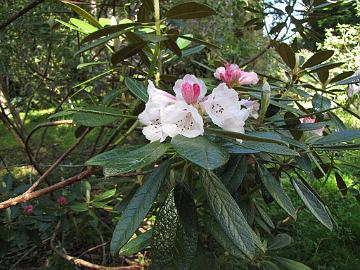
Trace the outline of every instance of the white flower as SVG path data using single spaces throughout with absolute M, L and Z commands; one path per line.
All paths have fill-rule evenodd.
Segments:
M 259 117 L 259 113 L 258 113 L 260 106 L 259 102 L 254 100 L 242 99 L 241 101 L 240 99 L 240 104 L 245 107 L 246 107 L 249 112 L 250 117 L 257 119 Z
M 149 82 L 147 90 L 149 97 L 148 101 L 145 106 L 145 110 L 138 116 L 139 119 L 142 124 L 147 125 L 143 129 L 143 133 L 147 139 L 151 141 L 151 142 L 155 141 L 160 140 L 160 142 L 164 141 L 168 135 L 164 132 L 160 120 L 160 111 L 167 106 L 176 102 L 176 98 L 170 94 L 166 92 L 159 89 L 155 88 L 154 84 L 150 81 Z
M 249 116 L 249 113 L 247 109 L 241 109 L 241 104 L 240 104 L 237 92 L 233 89 L 228 88 L 225 83 L 220 83 L 213 91 L 210 95 L 206 97 L 202 103 L 199 103 L 209 116 L 214 124 L 226 130 L 236 132 L 244 133 L 244 125 L 246 120 Z
M 203 124 L 203 120 L 197 109 L 193 106 L 188 104 L 185 102 L 180 100 L 173 104 L 168 106 L 161 111 L 161 115 L 160 117 L 164 132 L 171 137 L 173 137 L 179 134 L 189 138 L 200 136 L 198 135 L 203 135 L 204 131 Z

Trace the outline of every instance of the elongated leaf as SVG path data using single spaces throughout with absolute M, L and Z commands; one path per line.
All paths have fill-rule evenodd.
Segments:
M 117 63 L 134 55 L 141 51 L 146 45 L 148 43 L 144 42 L 140 42 L 138 43 L 133 43 L 126 46 L 121 49 L 113 54 L 111 58 L 111 61 L 113 65 L 117 64 Z
M 119 254 L 123 256 L 129 256 L 142 250 L 148 246 L 152 243 L 153 229 L 151 229 L 147 231 L 146 232 L 139 235 L 133 240 L 131 240 L 127 243 L 120 249 Z
M 270 153 L 275 154 L 289 156 L 299 156 L 298 152 L 295 151 L 285 146 L 272 143 L 256 142 L 249 141 L 246 141 L 242 142 L 243 147 L 250 149 L 256 150 L 260 152 Z
M 233 256 L 241 259 L 246 260 L 247 258 L 244 254 L 230 239 L 225 233 L 220 225 L 216 222 L 212 220 L 208 219 L 206 221 L 206 228 L 209 232 L 222 247 Z
M 107 176 L 134 171 L 142 168 L 147 165 L 151 164 L 160 158 L 166 152 L 170 145 L 158 142 L 154 142 L 133 150 L 129 150 L 128 148 L 118 148 L 115 150 L 108 152 L 106 152 L 92 158 L 85 163 L 89 165 L 101 166 L 105 168 L 105 175 Z
M 77 51 L 75 52 L 75 56 L 79 54 L 97 47 L 105 44 L 109 41 L 113 39 L 118 37 L 122 32 L 117 32 L 119 33 L 110 34 L 112 35 L 105 36 L 94 41 L 86 44 L 86 45 L 82 47 Z
M 296 64 L 295 54 L 291 48 L 291 47 L 284 43 L 280 43 L 278 47 L 277 46 L 277 50 L 283 60 L 286 64 L 286 65 L 292 69 L 294 69 Z
M 345 196 L 347 193 L 347 186 L 345 182 L 339 173 L 335 172 L 336 181 L 338 188 L 341 193 L 341 194 Z
M 230 158 L 229 162 L 228 162 L 226 171 L 225 172 L 221 177 L 221 179 L 224 184 L 228 189 L 230 193 L 234 193 L 240 186 L 245 176 L 247 171 L 246 156 L 244 155 L 239 155 L 234 157 Z
M 278 234 L 272 239 L 268 242 L 268 249 L 271 250 L 276 250 L 281 249 L 291 244 L 292 240 L 292 239 L 288 234 L 284 233 L 279 233 L 281 234 Z
M 180 4 L 173 7 L 166 13 L 166 17 L 169 19 L 192 19 L 205 17 L 210 16 L 216 14 L 215 10 L 206 5 L 194 2 L 188 2 L 186 3 Z
M 225 233 L 237 248 L 239 248 L 248 258 L 253 258 L 255 254 L 255 241 L 260 242 L 259 240 L 248 224 L 239 207 L 231 195 L 226 188 L 217 177 L 216 175 L 209 171 L 202 170 L 200 177 L 213 215 Z
M 97 28 L 86 22 L 85 21 L 74 18 L 72 18 L 71 17 L 70 22 L 76 26 L 80 29 L 81 29 L 83 33 L 90 33 L 95 31 L 99 28 Z
M 152 246 L 152 252 L 151 256 L 152 260 L 152 264 L 151 269 L 155 270 L 172 269 L 176 270 L 177 269 L 189 269 L 189 268 L 196 253 L 198 237 L 197 230 L 197 222 L 195 205 L 189 193 L 181 186 L 177 186 L 174 191 L 171 191 L 168 196 L 158 214 L 154 230 L 154 240 Z
M 73 4 L 69 3 L 65 3 L 65 5 L 72 9 L 75 12 L 81 17 L 85 19 L 91 24 L 97 28 L 102 28 L 102 25 L 89 13 L 83 9 Z
M 329 83 L 333 83 L 341 81 L 349 77 L 354 74 L 354 71 L 348 71 L 338 74 L 331 79 Z
M 75 113 L 73 119 L 76 124 L 90 127 L 94 127 L 106 125 L 112 123 L 124 115 L 119 111 L 113 108 L 99 105 L 97 106 L 93 106 L 85 108 L 80 108 L 74 109 Z
M 329 63 L 328 63 L 317 65 L 308 69 L 308 70 L 310 73 L 322 71 L 327 70 L 327 71 L 335 68 L 340 66 L 344 64 L 344 62 L 334 62 L 336 63 L 331 62 Z
M 358 83 L 360 82 L 360 75 L 357 75 L 353 76 L 347 79 L 337 82 L 336 84 L 339 85 L 353 84 Z
M 271 219 L 263 209 L 257 204 L 255 204 L 255 206 L 259 213 L 261 217 L 264 221 L 271 229 L 275 229 L 275 226 Z
M 182 35 L 178 37 L 180 37 L 180 38 L 189 40 L 199 44 L 202 44 L 208 47 L 209 48 L 220 49 L 220 47 L 216 45 L 206 41 L 186 35 Z
M 114 196 L 116 192 L 116 188 L 113 189 L 109 190 L 108 190 L 102 193 L 97 195 L 94 197 L 94 201 L 100 201 L 108 199 Z
M 280 206 L 290 215 L 295 219 L 296 219 L 296 213 L 295 209 L 292 204 L 290 199 L 287 195 L 283 189 L 280 184 L 274 177 L 265 167 L 261 166 L 259 166 L 260 176 L 261 176 L 261 180 L 266 189 Z
M 221 146 L 209 141 L 206 137 L 200 136 L 193 138 L 189 138 L 182 136 L 178 135 L 171 140 L 171 143 L 176 151 L 181 157 L 190 161 L 208 170 L 212 170 L 221 166 L 227 162 L 229 158 L 229 154 L 226 149 Z
M 302 66 L 301 68 L 305 69 L 306 68 L 312 67 L 316 65 L 320 64 L 325 61 L 329 59 L 334 53 L 334 51 L 330 50 L 326 50 L 324 51 L 320 51 L 311 56 Z
M 295 189 L 304 203 L 314 216 L 326 227 L 331 230 L 332 230 L 333 226 L 331 219 L 326 209 L 324 204 L 318 199 L 316 195 L 315 195 L 300 181 L 298 181 L 294 179 L 292 179 L 292 183 Z
M 138 98 L 144 102 L 147 102 L 148 100 L 148 95 L 147 90 L 143 83 L 134 79 L 127 77 L 125 79 L 125 84 L 126 86 L 130 91 L 133 94 Z
M 326 136 L 324 136 L 315 141 L 313 144 L 333 144 L 343 142 L 353 141 L 352 140 L 360 138 L 360 130 L 358 129 L 346 129 L 348 130 L 343 130 L 336 132 L 334 132 Z
M 322 95 L 316 93 L 313 98 L 312 101 L 313 108 L 318 111 L 326 110 L 327 109 L 331 108 L 331 100 L 326 97 Z
M 111 254 L 114 256 L 119 252 L 120 248 L 124 246 L 134 233 L 143 221 L 151 207 L 164 180 L 167 174 L 170 163 L 169 161 L 165 161 L 148 176 L 144 184 L 140 187 L 132 198 L 127 206 L 123 212 L 121 218 L 117 224 L 112 237 L 110 245 Z
M 84 38 L 82 39 L 81 43 L 89 42 L 90 41 L 112 34 L 117 33 L 119 32 L 124 33 L 123 30 L 128 29 L 126 30 L 130 30 L 135 26 L 140 24 L 137 23 L 127 23 L 123 24 L 110 26 L 108 26 L 99 30 L 95 32 L 91 33 Z
M 280 270 L 280 269 L 277 265 L 270 261 L 264 260 L 265 261 L 261 261 L 261 268 L 259 269 L 264 270 Z
M 303 264 L 299 262 L 288 259 L 281 257 L 271 257 L 287 269 L 290 270 L 310 270 L 312 269 Z

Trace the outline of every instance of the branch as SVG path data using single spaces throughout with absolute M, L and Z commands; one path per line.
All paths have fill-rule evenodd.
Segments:
M 27 13 L 29 11 L 34 8 L 38 5 L 45 1 L 46 0 L 36 0 L 30 3 L 17 13 L 13 15 L 6 21 L 0 24 L 0 31 L 5 28 L 10 24 L 16 20 L 20 17 Z
M 60 221 L 57 225 L 51 238 L 50 245 L 51 249 L 61 257 L 70 262 L 78 266 L 82 266 L 88 268 L 86 269 L 107 270 L 131 270 L 142 269 L 142 267 L 138 265 L 112 267 L 95 264 L 79 258 L 72 256 L 68 255 L 59 249 L 55 246 L 56 235 L 57 231 L 60 227 Z
M 256 55 L 244 63 L 240 65 L 239 66 L 239 67 L 243 67 L 246 66 L 251 63 L 255 61 L 260 57 L 271 47 L 271 43 L 269 43 L 265 48 Z
M 76 148 L 90 131 L 91 130 L 90 128 L 86 128 L 85 130 L 73 145 L 66 151 L 53 163 L 51 167 L 46 170 L 44 174 L 39 177 L 39 179 L 24 193 L 30 193 L 34 191 L 38 185 L 42 182 L 49 176 L 51 172 L 53 172 L 64 159 Z
M 46 194 L 73 184 L 76 182 L 80 181 L 87 177 L 91 175 L 94 171 L 93 169 L 87 169 L 79 174 L 71 177 L 65 180 L 37 191 L 32 192 L 28 193 L 24 193 L 16 197 L 12 198 L 9 199 L 0 203 L 0 209 L 5 209 L 18 204 L 21 203 L 40 197 Z

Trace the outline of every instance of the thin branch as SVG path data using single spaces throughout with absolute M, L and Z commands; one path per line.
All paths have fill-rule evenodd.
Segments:
M 36 0 L 30 3 L 17 13 L 13 15 L 4 22 L 0 24 L 0 31 L 7 27 L 10 24 L 25 14 L 29 11 L 34 8 L 38 5 L 45 1 L 46 0 Z
M 90 128 L 86 128 L 85 130 L 73 145 L 58 158 L 49 169 L 44 172 L 44 174 L 24 193 L 30 193 L 34 191 L 38 185 L 46 179 L 58 166 L 74 149 L 78 146 L 90 131 L 91 130 Z
M 271 47 L 271 43 L 269 43 L 265 48 L 256 55 L 244 63 L 240 65 L 239 66 L 239 67 L 243 67 L 246 66 L 251 63 L 255 61 L 260 57 Z
M 7 200 L 0 203 L 0 209 L 5 209 L 12 206 L 40 197 L 46 194 L 73 184 L 84 179 L 85 178 L 91 175 L 94 171 L 93 169 L 87 169 L 79 174 L 71 177 L 65 180 L 52 185 L 34 192 L 26 193 L 24 193 L 16 197 L 10 198 Z

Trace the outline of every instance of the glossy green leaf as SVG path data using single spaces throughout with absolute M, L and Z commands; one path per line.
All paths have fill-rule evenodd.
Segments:
M 326 136 L 324 136 L 315 141 L 313 144 L 333 144 L 343 142 L 353 141 L 352 140 L 360 138 L 360 130 L 358 129 L 345 129 L 347 130 L 342 130 L 335 132 L 332 133 Z
M 109 26 L 108 26 L 99 30 L 95 32 L 91 33 L 82 39 L 81 43 L 89 42 L 102 37 L 112 34 L 120 32 L 117 36 L 118 36 L 125 31 L 122 31 L 126 29 L 129 31 L 132 29 L 133 29 L 134 26 L 139 25 L 138 23 L 126 23 L 117 25 Z
M 138 53 L 145 47 L 147 43 L 145 42 L 140 42 L 138 43 L 132 43 L 124 47 L 116 52 L 112 55 L 111 60 L 112 64 L 114 65 L 134 55 Z
M 192 19 L 201 18 L 209 16 L 216 14 L 216 11 L 211 8 L 208 6 L 200 3 L 194 2 L 186 2 L 188 3 L 183 3 L 170 8 L 166 14 L 167 19 Z
M 170 163 L 169 161 L 165 161 L 148 176 L 143 184 L 137 191 L 131 199 L 129 203 L 126 207 L 121 216 L 121 218 L 118 222 L 113 233 L 110 245 L 110 251 L 113 256 L 117 254 L 121 248 L 125 245 L 135 232 L 143 221 L 151 207 L 167 174 Z
M 252 231 L 235 200 L 214 173 L 203 170 L 200 177 L 206 194 L 207 200 L 212 210 L 212 214 L 222 228 L 225 233 L 237 248 L 239 248 L 248 258 L 253 258 L 255 254 L 255 241 L 260 242 L 256 235 Z
M 147 90 L 143 83 L 137 80 L 127 77 L 125 79 L 125 84 L 126 86 L 132 94 L 133 94 L 138 98 L 144 102 L 147 102 L 148 100 L 148 95 Z
M 79 28 L 84 33 L 90 33 L 95 31 L 99 28 L 97 28 L 90 24 L 86 22 L 75 18 L 72 18 L 71 17 L 70 22 Z
M 266 212 L 267 211 L 265 211 L 257 204 L 255 204 L 255 206 L 261 217 L 264 221 L 271 229 L 275 229 L 275 226 L 271 219 Z
M 294 69 L 296 64 L 296 61 L 295 54 L 291 48 L 291 47 L 284 43 L 280 43 L 277 47 L 277 50 L 283 60 L 286 64 L 286 65 L 292 69 Z
M 333 226 L 331 219 L 326 209 L 324 204 L 318 199 L 316 195 L 313 194 L 311 190 L 309 190 L 303 182 L 293 179 L 292 178 L 292 183 L 295 189 L 302 200 L 307 207 L 316 218 L 326 227 L 331 230 L 332 230 Z
M 118 37 L 121 33 L 122 32 L 117 32 L 119 33 L 116 33 L 106 36 L 103 37 L 95 40 L 95 41 L 88 43 L 84 46 L 79 49 L 79 50 L 75 52 L 75 56 L 86 51 L 90 50 L 99 46 L 104 45 L 111 40 Z
M 236 155 L 238 156 L 231 157 L 228 163 L 225 171 L 221 176 L 220 178 L 225 186 L 226 186 L 231 194 L 235 192 L 240 186 L 245 176 L 247 171 L 246 156 L 244 155 Z
M 94 200 L 95 201 L 102 201 L 108 199 L 112 197 L 116 194 L 116 188 L 113 189 L 109 190 L 108 190 L 102 193 L 95 195 Z
M 314 66 L 315 67 L 308 68 L 308 71 L 311 73 L 317 72 L 325 70 L 330 70 L 340 66 L 344 64 L 344 62 L 329 62 L 331 63 L 327 63 Z
M 318 111 L 326 110 L 327 109 L 331 108 L 331 100 L 326 97 L 322 95 L 316 93 L 313 98 L 312 101 L 313 108 Z
M 261 180 L 266 189 L 280 206 L 290 215 L 295 219 L 296 219 L 296 211 L 293 205 L 292 204 L 290 199 L 280 184 L 275 178 L 265 167 L 261 166 L 259 166 L 260 176 L 261 176 Z
M 135 149 L 134 150 L 122 147 L 108 152 L 103 153 L 92 158 L 85 163 L 88 165 L 100 166 L 104 167 L 106 176 L 111 176 L 116 174 L 125 173 L 137 170 L 142 168 L 153 163 L 165 154 L 170 145 L 164 143 L 154 142 Z
M 71 3 L 65 3 L 65 5 L 72 9 L 75 12 L 81 17 L 87 20 L 89 23 L 97 28 L 102 28 L 102 25 L 97 21 L 95 17 L 94 17 L 89 13 L 83 9 L 78 6 Z
M 295 151 L 285 146 L 273 143 L 256 142 L 250 141 L 243 141 L 242 143 L 243 147 L 250 149 L 256 150 L 260 152 L 276 154 L 280 155 L 291 156 L 299 156 L 298 152 Z
M 335 83 L 341 81 L 342 81 L 347 78 L 354 74 L 354 71 L 348 71 L 338 74 L 331 79 L 329 83 Z
M 195 164 L 208 170 L 212 170 L 219 167 L 223 165 L 227 162 L 229 158 L 229 154 L 225 148 L 210 141 L 204 136 L 200 136 L 193 138 L 189 138 L 179 135 L 171 139 L 171 143 L 174 148 L 179 156 L 194 163 Z
M 261 261 L 261 264 L 260 269 L 263 270 L 280 270 L 280 269 L 277 265 L 270 261 L 264 260 L 265 261 Z
M 109 124 L 117 120 L 122 117 L 123 117 L 123 114 L 119 111 L 113 108 L 104 106 L 102 105 L 98 105 L 96 106 L 92 106 L 84 108 L 80 108 L 72 109 L 75 113 L 73 117 L 74 122 L 78 125 L 93 127 L 101 126 Z
M 133 254 L 141 251 L 152 243 L 153 231 L 153 229 L 151 229 L 147 231 L 146 232 L 139 235 L 134 239 L 128 242 L 120 249 L 119 254 L 122 256 L 129 256 L 133 255 Z
M 290 270 L 310 270 L 312 269 L 303 264 L 299 262 L 288 259 L 281 257 L 272 257 L 272 258 L 287 269 Z
M 188 39 L 186 40 L 192 41 L 196 43 L 204 45 L 209 48 L 218 49 L 220 49 L 220 47 L 216 45 L 206 41 L 186 35 L 181 35 L 180 37 L 183 39 Z
M 271 250 L 276 250 L 281 249 L 291 244 L 292 240 L 292 239 L 288 234 L 284 233 L 279 233 L 281 234 L 278 234 L 272 239 L 268 242 L 268 249 Z
M 359 83 L 360 81 L 360 75 L 356 75 L 354 76 L 353 76 L 344 80 L 340 81 L 335 84 L 339 85 L 343 85 L 350 84 Z
M 320 64 L 325 61 L 329 59 L 334 53 L 334 51 L 330 50 L 326 50 L 324 51 L 320 51 L 311 56 L 302 66 L 301 68 L 305 69 L 306 68 L 312 67 L 316 65 Z

